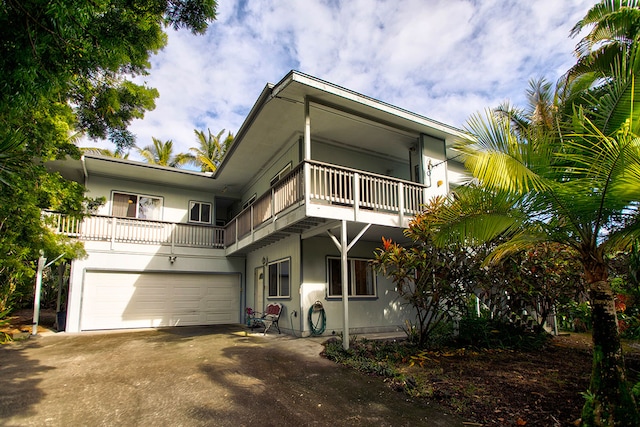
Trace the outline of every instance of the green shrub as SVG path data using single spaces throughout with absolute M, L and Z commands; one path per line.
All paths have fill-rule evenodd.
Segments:
M 503 349 L 509 349 L 532 350 L 541 348 L 547 342 L 549 335 L 545 332 L 537 333 L 528 331 L 509 323 L 502 322 L 484 317 L 471 316 L 460 319 L 458 336 L 456 340 L 457 346 L 494 349 L 498 348 Z

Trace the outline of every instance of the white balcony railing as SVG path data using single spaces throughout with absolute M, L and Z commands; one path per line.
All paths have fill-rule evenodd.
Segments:
M 330 209 L 336 208 L 373 213 L 399 217 L 398 224 L 402 224 L 404 218 L 413 216 L 419 212 L 427 197 L 427 186 L 389 177 L 318 162 L 309 161 L 302 163 L 228 223 L 226 227 L 217 227 L 94 215 L 79 221 L 56 213 L 47 213 L 52 227 L 57 232 L 83 240 L 94 241 L 110 241 L 114 243 L 130 243 L 215 248 L 225 248 L 248 236 L 258 228 L 287 209 L 307 202 L 314 205 L 323 205 Z
M 310 161 L 301 164 L 227 224 L 225 228 L 225 243 L 227 247 L 251 233 L 256 229 L 286 209 L 307 199 L 309 204 L 317 204 L 344 208 L 361 209 L 373 212 L 397 216 L 401 218 L 413 216 L 419 213 L 427 197 L 427 186 L 389 177 L 323 163 Z M 308 180 L 304 179 L 305 170 L 310 175 Z
M 57 213 L 46 212 L 46 215 L 51 226 L 56 232 L 87 241 L 109 241 L 114 242 L 197 247 L 208 248 L 224 248 L 224 229 L 220 227 L 144 220 L 128 218 L 120 218 L 96 215 L 87 217 L 82 220 L 73 219 Z

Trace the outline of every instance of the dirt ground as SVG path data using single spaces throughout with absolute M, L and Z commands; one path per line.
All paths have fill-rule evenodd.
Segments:
M 552 338 L 544 348 L 536 351 L 490 350 L 473 351 L 468 349 L 441 351 L 423 351 L 394 363 L 396 368 L 404 377 L 387 379 L 389 387 L 443 406 L 477 426 L 531 426 L 549 427 L 578 425 L 584 400 L 582 393 L 588 390 L 592 360 L 591 334 L 563 334 Z M 640 381 L 640 346 L 636 343 L 624 343 L 625 358 L 630 384 Z
M 0 320 L 0 334 L 9 338 L 9 340 L 14 339 L 20 339 L 32 333 L 33 325 L 33 309 L 22 309 L 16 311 L 6 318 L 6 325 Z M 55 310 L 47 309 L 42 309 L 40 314 L 37 332 L 43 332 L 56 331 L 55 327 L 56 315 Z

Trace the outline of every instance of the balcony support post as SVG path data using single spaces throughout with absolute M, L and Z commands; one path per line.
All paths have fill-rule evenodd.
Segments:
M 348 263 L 347 256 L 348 252 L 347 241 L 347 222 L 342 219 L 341 230 L 341 273 L 342 289 L 343 311 L 343 346 L 344 350 L 348 350 L 350 341 L 349 332 L 348 300 Z
M 398 185 L 398 201 L 399 207 L 398 205 L 399 211 L 399 225 L 403 227 L 404 219 L 405 204 L 404 197 L 404 185 L 401 181 Z
M 171 226 L 171 233 L 170 237 L 171 249 L 171 253 L 172 255 L 175 251 L 175 235 L 177 226 L 174 222 Z
M 358 221 L 359 214 L 360 196 L 360 174 L 356 172 L 353 176 L 353 199 L 354 217 L 354 221 Z
M 309 213 L 309 209 L 311 197 L 311 164 L 305 161 L 303 166 L 304 192 L 304 198 L 305 208 Z
M 311 160 L 311 127 L 310 108 L 310 104 L 308 96 L 305 96 L 304 101 L 304 113 L 305 117 L 304 136 L 304 160 Z
M 118 221 L 116 217 L 112 217 L 110 223 L 111 221 L 111 236 L 110 249 L 113 250 L 115 245 L 116 234 L 117 230 L 116 229 L 117 223 Z
M 340 241 L 328 230 L 327 232 L 341 253 L 341 278 L 342 290 L 343 312 L 343 349 L 348 351 L 350 342 L 349 334 L 348 297 L 349 293 L 348 272 L 348 252 L 366 232 L 370 228 L 372 224 L 367 224 L 350 243 L 348 243 L 347 226 L 347 220 L 341 220 L 341 232 Z

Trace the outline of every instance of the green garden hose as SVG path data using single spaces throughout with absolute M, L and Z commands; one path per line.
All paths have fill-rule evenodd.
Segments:
M 308 320 L 310 327 L 311 335 L 316 336 L 322 335 L 324 333 L 326 326 L 326 314 L 323 306 L 320 301 L 316 301 L 309 309 L 308 314 Z M 313 318 L 313 314 L 318 312 L 318 319 L 314 325 Z

